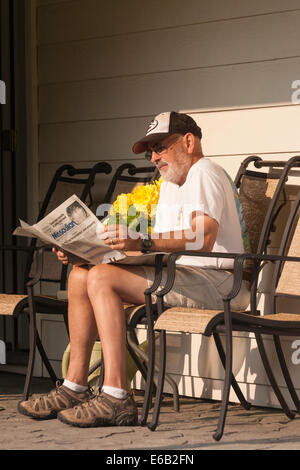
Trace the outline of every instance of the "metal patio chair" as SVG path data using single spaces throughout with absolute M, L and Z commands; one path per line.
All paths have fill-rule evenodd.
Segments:
M 23 313 L 29 316 L 29 356 L 24 389 L 24 399 L 28 399 L 33 370 L 36 346 L 52 380 L 55 384 L 57 378 L 44 349 L 36 327 L 36 312 L 62 314 L 67 328 L 67 303 L 54 297 L 47 295 L 37 294 L 36 288 L 40 285 L 41 291 L 43 283 L 56 283 L 58 289 L 64 289 L 67 281 L 67 267 L 58 262 L 56 255 L 51 252 L 49 247 L 40 246 L 37 239 L 33 238 L 29 246 L 1 246 L 2 251 L 24 252 L 28 254 L 24 275 L 24 286 L 23 293 L 0 293 L 0 313 L 5 327 L 5 319 L 9 317 L 14 320 L 14 335 L 12 343 L 12 351 L 18 351 L 18 319 Z M 70 165 L 64 165 L 57 169 L 48 189 L 39 212 L 38 221 L 74 193 L 78 195 L 82 201 L 86 202 L 89 206 L 93 204 L 92 188 L 97 174 L 102 173 L 109 174 L 112 168 L 107 162 L 100 162 L 89 168 L 75 168 Z
M 235 261 L 235 281 L 231 292 L 224 301 L 224 324 L 207 324 L 206 329 L 207 334 L 214 334 L 215 331 L 224 333 L 226 337 L 226 356 L 227 381 L 224 385 L 223 400 L 224 425 L 227 410 L 230 384 L 228 377 L 232 372 L 232 331 L 250 332 L 254 333 L 262 362 L 271 386 L 277 398 L 282 409 L 288 418 L 293 419 L 294 415 L 281 391 L 273 371 L 273 363 L 271 364 L 266 351 L 262 335 L 272 336 L 278 360 L 286 386 L 295 410 L 300 414 L 300 402 L 288 368 L 281 344 L 280 337 L 300 337 L 300 313 L 286 313 L 284 308 L 278 309 L 278 299 L 300 299 L 300 190 L 293 206 L 289 216 L 277 255 L 257 254 L 245 254 L 238 257 Z M 255 312 L 231 312 L 230 307 L 230 301 L 240 290 L 244 262 L 249 259 L 254 260 L 256 264 L 254 275 L 257 281 L 260 266 L 270 262 L 275 264 L 275 270 L 272 289 L 272 314 L 259 315 Z M 221 431 L 214 437 L 218 440 L 222 437 Z
M 293 157 L 287 162 L 266 162 L 258 157 L 249 157 L 242 164 L 235 181 L 244 210 L 246 224 L 251 242 L 251 252 L 257 254 L 259 258 L 249 257 L 253 264 L 244 266 L 244 257 L 241 262 L 239 253 L 198 253 L 194 251 L 183 251 L 169 255 L 168 260 L 168 277 L 165 285 L 161 290 L 157 290 L 160 282 L 159 275 L 153 286 L 145 292 L 149 345 L 149 363 L 145 395 L 141 421 L 142 425 L 146 424 L 148 415 L 150 397 L 152 392 L 155 352 L 154 334 L 159 331 L 160 341 L 159 375 L 152 421 L 149 425 L 150 430 L 155 430 L 157 426 L 163 389 L 166 364 L 166 331 L 198 333 L 208 336 L 213 335 L 220 358 L 225 370 L 225 376 L 218 427 L 213 437 L 217 440 L 221 439 L 223 433 L 227 408 L 230 386 L 232 386 L 243 408 L 248 409 L 250 405 L 243 395 L 232 373 L 232 342 L 231 331 L 228 325 L 228 318 L 238 314 L 230 311 L 230 299 L 238 293 L 234 288 L 229 299 L 224 299 L 224 311 L 220 311 L 180 308 L 175 307 L 169 308 L 164 304 L 164 295 L 171 290 L 176 275 L 175 268 L 176 259 L 183 255 L 192 256 L 205 256 L 231 258 L 235 260 L 235 269 L 239 269 L 239 278 L 240 282 L 245 271 L 252 275 L 251 288 L 251 312 L 254 316 L 258 315 L 256 302 L 257 280 L 256 274 L 261 266 L 259 257 L 266 252 L 271 232 L 275 230 L 275 223 L 280 211 L 287 202 L 285 185 L 292 168 L 300 166 L 300 157 Z M 280 173 L 266 173 L 248 170 L 248 166 L 252 161 L 256 168 L 271 167 L 281 169 Z M 224 327 L 226 332 L 226 356 L 219 336 L 220 332 L 224 333 Z M 157 318 L 155 318 L 151 296 L 154 292 L 157 297 Z M 280 402 L 283 403 L 282 396 L 276 387 L 274 390 Z M 161 263 L 161 255 L 157 255 L 157 264 Z M 291 416 L 287 406 L 283 409 Z M 283 203 L 279 198 L 283 194 Z M 246 312 L 239 315 L 243 315 L 247 318 Z M 244 268 L 239 268 L 242 262 Z

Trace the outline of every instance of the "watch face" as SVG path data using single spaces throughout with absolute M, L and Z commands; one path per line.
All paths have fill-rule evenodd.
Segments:
M 144 250 L 146 250 L 150 249 L 152 245 L 152 241 L 151 238 L 145 238 L 143 239 L 142 240 L 142 246 Z

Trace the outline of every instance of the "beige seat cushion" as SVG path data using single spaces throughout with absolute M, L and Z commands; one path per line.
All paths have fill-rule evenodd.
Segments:
M 17 315 L 24 310 L 23 309 L 28 307 L 27 295 L 4 294 L 0 294 L 0 315 Z M 34 297 L 36 306 L 38 309 L 39 313 L 51 313 L 64 314 L 68 304 L 64 301 L 56 299 L 56 296 L 44 295 L 36 295 Z
M 219 310 L 205 310 L 173 307 L 173 308 L 168 309 L 160 315 L 155 325 L 155 330 L 161 330 L 178 332 L 195 333 L 206 335 L 210 335 L 215 325 L 223 323 L 223 311 Z M 261 316 L 257 316 L 241 312 L 232 312 L 232 321 L 236 324 L 243 324 L 274 327 L 278 326 L 288 328 L 300 327 L 300 315 L 296 314 L 282 313 L 273 314 Z
M 155 325 L 155 330 L 162 330 L 205 334 L 206 328 L 212 319 L 222 319 L 223 314 L 223 310 L 211 310 L 193 309 L 181 307 L 175 307 L 168 309 L 161 315 L 159 317 Z
M 25 299 L 28 296 L 26 295 L 3 294 L 0 294 L 0 315 L 13 315 L 14 313 L 15 308 L 21 300 Z

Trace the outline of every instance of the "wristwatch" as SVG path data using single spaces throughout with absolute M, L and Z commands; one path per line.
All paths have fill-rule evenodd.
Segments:
M 149 252 L 152 246 L 152 240 L 150 236 L 151 235 L 143 235 L 141 236 L 141 240 L 142 250 L 141 248 L 142 253 L 146 253 Z

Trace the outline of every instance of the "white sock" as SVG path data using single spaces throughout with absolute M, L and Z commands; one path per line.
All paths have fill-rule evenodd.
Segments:
M 88 388 L 88 386 L 84 386 L 73 382 L 66 379 L 65 379 L 63 383 L 63 385 L 70 389 L 71 390 L 78 393 L 86 391 Z
M 119 399 L 125 399 L 128 394 L 128 392 L 126 390 L 110 386 L 103 385 L 105 386 L 102 387 L 102 391 L 107 394 Z

